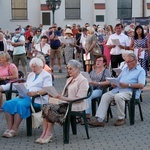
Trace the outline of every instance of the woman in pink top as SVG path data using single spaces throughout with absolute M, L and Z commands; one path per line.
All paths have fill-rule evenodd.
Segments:
M 0 53 L 0 84 L 1 82 L 0 88 L 0 108 L 1 110 L 2 102 L 2 94 L 1 92 L 4 91 L 9 90 L 10 86 L 10 82 L 13 81 L 13 80 L 18 78 L 18 70 L 16 66 L 12 63 L 10 63 L 10 55 L 7 53 Z M 8 83 L 5 84 L 4 81 L 7 81 L 5 80 L 9 80 Z

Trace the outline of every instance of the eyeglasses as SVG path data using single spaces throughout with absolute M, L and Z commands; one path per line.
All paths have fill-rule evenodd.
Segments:
M 38 31 L 36 32 L 40 32 L 42 31 Z
M 130 61 L 126 61 L 127 64 L 132 62 L 136 60 L 134 59 Z

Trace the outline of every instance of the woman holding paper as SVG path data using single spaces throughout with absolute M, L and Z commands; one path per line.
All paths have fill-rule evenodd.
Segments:
M 66 103 L 58 104 L 49 104 L 45 105 L 42 113 L 43 117 L 43 130 L 42 135 L 34 142 L 43 144 L 44 143 L 49 143 L 53 136 L 53 134 L 52 132 L 54 124 L 57 123 L 61 125 L 63 124 L 63 119 L 67 110 L 67 104 L 68 106 L 67 102 L 87 96 L 87 94 L 89 86 L 87 79 L 80 73 L 81 63 L 76 60 L 70 60 L 68 63 L 67 67 L 70 78 L 68 78 L 66 84 L 62 93 L 62 95 L 58 95 L 57 98 L 66 102 Z M 88 106 L 87 100 L 83 100 L 82 102 L 79 102 L 72 105 L 72 110 L 75 111 L 80 111 L 85 110 L 89 107 Z M 63 109 L 64 112 L 62 113 L 59 111 Z
M 150 56 L 149 47 L 149 42 L 147 37 L 145 36 L 143 27 L 140 25 L 139 25 L 137 26 L 136 27 L 134 31 L 134 36 L 131 40 L 130 49 L 134 51 L 136 54 L 136 50 L 137 52 L 138 60 L 141 65 L 145 71 L 147 77 L 148 65 L 148 56 Z
M 65 49 L 64 47 L 64 52 L 66 64 L 68 64 L 68 63 L 72 58 L 73 60 L 74 48 L 76 45 L 76 41 L 74 37 L 72 36 L 73 34 L 71 30 L 72 29 L 67 28 L 64 33 L 65 33 L 65 41 L 64 45 Z
M 18 95 L 20 96 L 5 102 L 2 107 L 2 109 L 5 113 L 6 120 L 7 124 L 7 129 L 2 135 L 3 137 L 7 137 L 8 138 L 16 136 L 19 128 L 19 126 L 22 120 L 30 116 L 31 115 L 30 111 L 31 99 L 30 97 L 38 95 L 42 95 L 47 93 L 46 92 L 43 88 L 45 86 L 51 86 L 52 84 L 52 80 L 51 76 L 48 72 L 43 69 L 43 63 L 41 59 L 37 58 L 33 58 L 30 62 L 29 64 L 31 69 L 32 69 L 32 72 L 28 75 L 26 83 L 24 84 L 27 90 L 30 92 L 23 94 L 27 96 Z M 37 107 L 41 107 L 41 101 L 40 97 L 38 98 L 36 98 L 35 101 L 34 106 Z M 48 97 L 47 95 L 42 97 L 42 104 L 44 104 L 48 103 Z M 20 84 L 20 88 L 17 90 L 19 91 L 23 85 L 21 82 Z
M 109 83 L 110 82 L 106 81 L 106 77 L 111 77 L 111 73 L 110 73 L 109 69 L 106 68 L 107 62 L 107 60 L 105 56 L 103 55 L 99 56 L 96 59 L 96 68 L 90 72 L 90 76 L 92 80 L 93 81 L 89 83 L 93 86 L 93 91 L 92 95 L 88 98 L 89 107 L 90 108 L 86 109 L 87 118 L 90 122 L 91 106 L 92 99 L 94 99 L 100 97 L 102 94 L 102 88 L 107 85 L 109 85 Z M 82 124 L 84 124 L 83 120 L 81 123 Z

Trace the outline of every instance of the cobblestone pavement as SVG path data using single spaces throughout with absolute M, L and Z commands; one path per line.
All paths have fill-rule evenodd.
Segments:
M 139 112 L 136 106 L 135 115 L 135 125 L 131 126 L 129 124 L 128 116 L 125 125 L 116 128 L 113 124 L 116 120 L 115 121 L 116 115 L 116 106 L 112 107 L 113 117 L 108 123 L 106 123 L 105 127 L 99 128 L 89 128 L 90 139 L 87 139 L 85 131 L 84 126 L 78 124 L 77 135 L 73 135 L 70 131 L 70 143 L 63 145 L 63 136 L 62 127 L 56 125 L 54 128 L 54 137 L 52 142 L 47 144 L 39 145 L 41 144 L 34 144 L 34 140 L 39 137 L 42 131 L 42 127 L 39 129 L 33 129 L 33 136 L 29 137 L 26 136 L 26 124 L 25 120 L 21 123 L 19 131 L 17 136 L 13 138 L 4 138 L 0 137 L 0 150 L 4 149 L 5 150 L 82 150 L 120 150 L 150 150 L 150 113 L 149 94 L 150 84 L 150 80 L 148 77 L 148 83 L 144 90 L 142 94 L 143 100 L 141 105 L 143 112 L 144 120 L 145 121 L 141 122 Z M 58 70 L 55 66 L 54 71 L 55 81 L 55 85 L 59 92 L 61 92 L 65 83 L 66 79 L 66 69 L 63 64 L 63 73 L 58 73 Z M 4 116 L 4 113 L 0 113 L 0 134 L 2 134 L 6 128 L 6 124 Z

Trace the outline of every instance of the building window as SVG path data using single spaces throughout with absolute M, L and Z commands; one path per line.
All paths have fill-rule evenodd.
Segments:
M 104 22 L 104 15 L 96 15 L 96 22 Z
M 118 0 L 118 19 L 128 18 L 132 18 L 132 0 Z
M 12 19 L 15 20 L 27 20 L 27 0 L 13 0 L 11 1 L 12 13 Z
M 50 13 L 49 12 L 46 12 L 42 13 L 42 24 L 45 25 L 50 25 L 51 23 Z
M 65 0 L 65 19 L 80 19 L 80 0 Z

